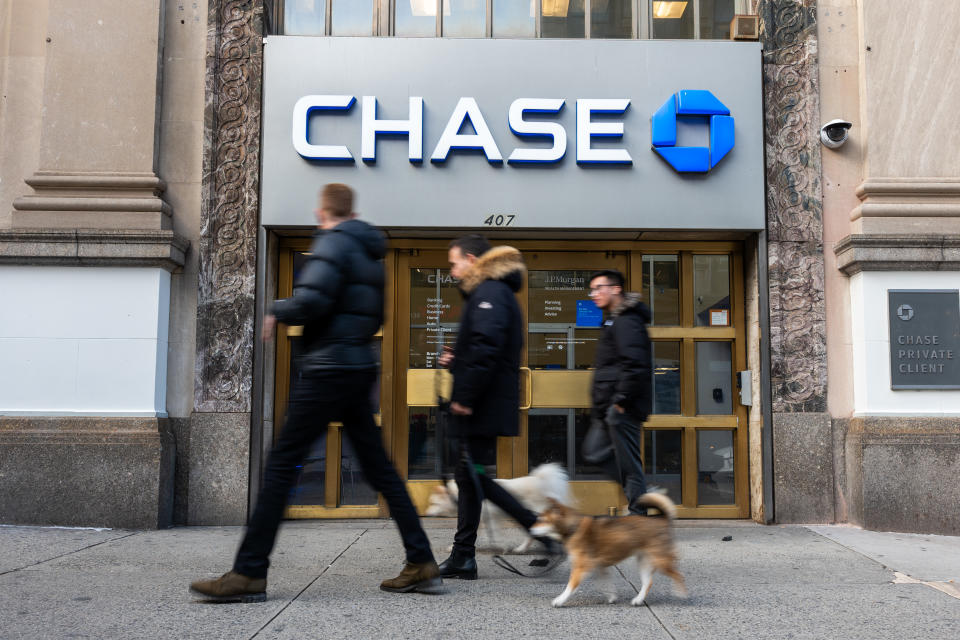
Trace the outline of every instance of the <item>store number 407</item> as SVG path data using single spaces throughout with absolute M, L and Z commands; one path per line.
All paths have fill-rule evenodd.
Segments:
M 516 217 L 516 214 L 493 214 L 484 219 L 483 224 L 486 226 L 493 226 L 500 227 L 511 226 Z

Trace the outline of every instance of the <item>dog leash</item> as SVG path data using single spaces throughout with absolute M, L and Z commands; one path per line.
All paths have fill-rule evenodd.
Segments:
M 566 557 L 565 554 L 558 554 L 534 559 L 530 561 L 529 566 L 541 568 L 535 572 L 525 572 L 519 569 L 512 564 L 501 555 L 497 554 L 492 556 L 493 562 L 499 567 L 507 571 L 526 578 L 534 578 L 541 577 L 550 572 L 562 563 Z

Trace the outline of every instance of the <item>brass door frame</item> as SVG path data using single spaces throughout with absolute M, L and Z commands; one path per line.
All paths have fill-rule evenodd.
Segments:
M 648 333 L 652 341 L 681 342 L 681 415 L 651 414 L 644 424 L 644 429 L 677 429 L 682 431 L 682 503 L 677 506 L 677 516 L 683 518 L 745 518 L 749 516 L 748 471 L 747 408 L 739 403 L 739 396 L 734 391 L 732 401 L 733 414 L 697 415 L 696 376 L 696 342 L 715 341 L 732 343 L 731 358 L 731 389 L 736 390 L 736 373 L 747 368 L 742 245 L 738 243 L 637 243 L 640 247 L 632 253 L 629 282 L 633 291 L 642 288 L 643 255 L 677 255 L 679 259 L 680 287 L 680 326 L 648 326 Z M 734 505 L 700 505 L 696 504 L 698 475 L 697 456 L 697 431 L 714 430 L 734 430 Z M 694 327 L 693 291 L 693 259 L 695 255 L 730 255 L 729 273 L 731 325 L 724 327 Z M 645 440 L 641 447 L 646 458 Z
M 377 505 L 340 505 L 340 478 L 342 454 L 342 424 L 332 423 L 327 427 L 326 454 L 326 466 L 324 480 L 324 505 L 288 505 L 284 517 L 291 519 L 336 518 L 376 518 L 389 516 L 383 497 L 378 495 Z M 276 371 L 274 397 L 274 443 L 282 428 L 291 384 L 290 375 L 291 342 L 285 338 L 299 335 L 303 328 L 278 323 L 276 335 Z M 392 331 L 381 333 L 381 382 L 380 387 L 381 409 L 381 431 L 385 446 L 389 452 L 390 426 L 381 407 L 391 406 L 393 395 L 393 368 Z M 280 239 L 277 291 L 278 298 L 292 296 L 294 253 L 309 250 L 312 238 L 293 237 Z M 385 305 L 389 310 L 395 290 L 392 262 L 388 259 L 385 263 L 386 270 Z
M 642 283 L 642 255 L 679 255 L 681 326 L 652 326 L 648 329 L 651 339 L 681 342 L 681 415 L 650 415 L 644 427 L 650 429 L 683 429 L 683 459 L 682 468 L 683 504 L 677 507 L 680 518 L 741 518 L 749 516 L 748 474 L 747 411 L 733 392 L 733 415 L 696 415 L 695 344 L 700 341 L 732 342 L 731 389 L 736 390 L 736 372 L 747 368 L 742 244 L 738 242 L 632 241 L 602 241 L 603 251 L 625 255 L 628 286 L 637 291 Z M 409 436 L 406 365 L 409 357 L 409 268 L 419 266 L 446 268 L 447 239 L 392 239 L 386 260 L 387 282 L 385 293 L 386 319 L 382 339 L 382 372 L 380 393 L 384 444 L 402 478 L 407 478 Z M 697 483 L 696 431 L 706 429 L 733 429 L 736 505 L 700 506 L 694 505 Z M 693 313 L 693 258 L 694 254 L 730 255 L 731 327 L 695 327 Z M 339 490 L 339 433 L 333 424 L 328 442 L 325 504 L 321 506 L 297 506 L 288 508 L 288 517 L 385 517 L 388 512 L 381 496 L 376 507 L 336 507 Z M 527 253 L 543 255 L 536 264 L 527 263 L 532 270 L 581 268 L 569 260 L 574 254 L 597 255 L 596 242 L 511 240 L 510 244 Z M 498 475 L 509 478 L 527 472 L 528 436 L 526 411 L 521 413 L 521 435 L 516 438 L 501 438 L 498 444 Z M 275 401 L 275 425 L 281 425 L 289 386 L 289 342 L 278 338 Z M 281 241 L 277 296 L 287 295 L 292 289 L 292 251 L 309 249 L 310 238 L 289 238 Z M 435 480 L 410 480 L 407 485 L 418 508 L 422 510 Z M 584 495 L 607 502 L 620 493 L 616 486 L 601 481 L 584 481 L 596 486 Z M 526 280 L 519 295 L 526 328 L 528 319 Z M 536 394 L 536 384 L 523 392 Z M 523 365 L 527 367 L 527 351 L 525 347 Z

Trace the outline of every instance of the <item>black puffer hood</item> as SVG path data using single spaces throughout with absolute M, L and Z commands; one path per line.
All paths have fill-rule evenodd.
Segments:
M 643 301 L 642 294 L 635 292 L 628 292 L 624 294 L 623 299 L 611 312 L 611 317 L 616 317 L 630 310 L 633 310 L 640 315 L 645 324 L 649 324 L 652 317 L 649 309 Z
M 357 240 L 371 257 L 378 260 L 383 258 L 386 253 L 386 240 L 382 232 L 375 227 L 361 220 L 355 219 L 350 219 L 339 224 L 328 232 L 332 233 L 344 233 Z
M 483 282 L 487 280 L 498 280 L 504 282 L 515 292 L 521 288 L 526 267 L 523 261 L 520 251 L 510 246 L 499 246 L 490 249 L 481 256 L 477 260 L 461 280 L 460 288 L 468 296 Z

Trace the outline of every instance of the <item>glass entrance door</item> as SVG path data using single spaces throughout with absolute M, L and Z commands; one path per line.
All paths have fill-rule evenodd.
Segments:
M 580 445 L 590 424 L 591 406 L 591 379 L 597 344 L 602 332 L 602 313 L 589 297 L 590 274 L 603 269 L 615 269 L 627 275 L 629 252 L 573 252 L 530 251 L 523 253 L 529 270 L 523 297 L 527 327 L 525 363 L 529 371 L 530 389 L 528 409 L 521 414 L 523 431 L 518 443 L 517 472 L 521 476 L 542 463 L 556 462 L 566 469 L 571 481 L 572 494 L 583 509 L 592 513 L 604 513 L 622 503 L 622 493 L 616 484 L 608 481 L 602 470 L 585 462 L 580 452 Z
M 314 444 L 300 471 L 298 482 L 291 492 L 286 515 L 291 518 L 374 517 L 386 515 L 377 494 L 365 481 L 348 439 L 344 437 L 341 423 L 316 426 L 325 433 Z M 288 394 L 298 375 L 297 357 L 303 327 L 280 324 L 277 331 L 277 359 L 273 443 L 278 439 L 282 430 Z M 310 239 L 290 239 L 281 248 L 276 297 L 281 298 L 292 295 L 293 284 L 308 255 Z M 381 407 L 382 379 L 374 390 L 371 402 L 374 407 Z M 383 330 L 376 336 L 381 363 L 391 360 L 383 355 Z M 381 412 L 375 416 L 378 425 L 382 426 Z
M 514 242 L 522 250 L 529 272 L 518 298 L 524 314 L 526 334 L 521 375 L 520 436 L 498 441 L 497 477 L 517 477 L 546 462 L 562 464 L 570 476 L 572 492 L 582 511 L 599 514 L 626 506 L 622 491 L 594 466 L 583 461 L 579 448 L 590 422 L 590 386 L 601 315 L 588 296 L 589 274 L 604 268 L 618 269 L 627 277 L 627 289 L 640 292 L 653 315 L 649 329 L 653 354 L 653 413 L 645 423 L 642 447 L 648 484 L 663 487 L 677 504 L 680 517 L 747 517 L 746 410 L 735 398 L 735 372 L 746 367 L 741 266 L 736 244 L 620 243 L 611 251 L 570 250 L 570 242 L 557 249 L 528 242 Z M 441 448 L 450 441 L 439 429 L 436 411 L 438 392 L 449 398 L 450 375 L 436 366 L 443 346 L 455 343 L 462 300 L 455 281 L 449 275 L 445 250 L 400 249 L 397 266 L 397 400 L 394 457 L 408 475 L 408 485 L 419 508 L 426 506 L 430 490 L 454 454 Z
M 746 368 L 741 257 L 737 243 L 659 243 L 613 242 L 598 251 L 596 243 L 512 241 L 523 253 L 529 272 L 518 297 L 524 316 L 525 332 L 519 413 L 521 429 L 519 437 L 499 439 L 496 472 L 499 477 L 520 477 L 541 463 L 554 462 L 567 469 L 579 508 L 599 515 L 626 505 L 622 492 L 596 468 L 584 462 L 578 448 L 589 425 L 591 374 L 602 317 L 588 296 L 589 275 L 598 269 L 615 268 L 626 274 L 628 290 L 640 292 L 653 313 L 649 331 L 653 354 L 653 413 L 645 423 L 642 448 L 648 484 L 664 487 L 678 505 L 680 517 L 744 518 L 749 515 L 747 463 L 747 414 L 736 393 L 735 372 Z M 382 378 L 375 404 L 381 406 L 383 440 L 418 509 L 426 509 L 432 488 L 456 457 L 437 420 L 437 397 L 450 397 L 451 377 L 436 364 L 443 346 L 455 343 L 463 299 L 449 271 L 445 241 L 396 241 L 387 256 L 386 321 L 381 337 Z M 364 483 L 338 425 L 332 424 L 305 464 L 288 513 L 291 517 L 386 517 L 385 505 Z M 282 328 L 277 340 L 274 433 L 279 432 L 289 386 L 296 374 L 292 356 L 297 347 L 297 328 Z M 300 238 L 281 247 L 277 296 L 290 295 L 297 267 L 310 243 Z

